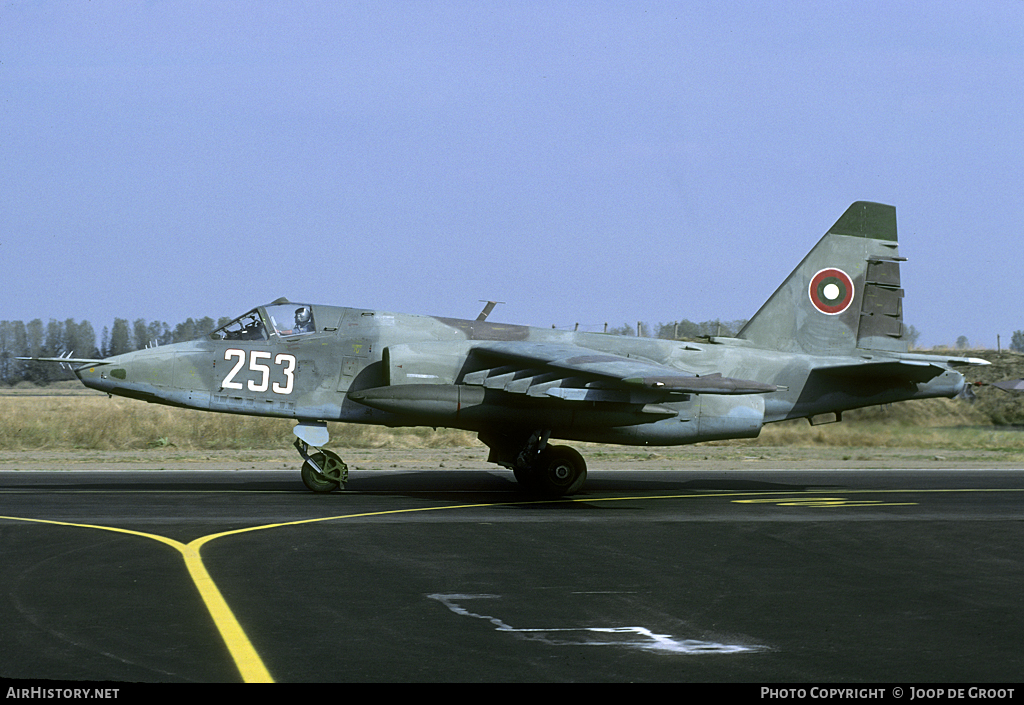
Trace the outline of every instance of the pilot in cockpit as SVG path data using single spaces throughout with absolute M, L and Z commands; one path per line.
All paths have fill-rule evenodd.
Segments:
M 313 332 L 314 328 L 310 308 L 303 306 L 295 310 L 295 325 L 292 334 L 297 334 Z

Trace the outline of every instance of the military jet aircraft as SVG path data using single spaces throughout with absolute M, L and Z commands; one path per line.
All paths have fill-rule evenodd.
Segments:
M 965 385 L 959 366 L 987 364 L 984 360 L 910 353 L 903 321 L 895 207 L 859 201 L 851 205 L 736 336 L 687 342 L 565 331 L 488 322 L 491 303 L 475 321 L 291 302 L 283 298 L 255 309 L 195 341 L 136 351 L 104 359 L 48 358 L 69 365 L 87 387 L 143 401 L 211 411 L 293 419 L 303 482 L 313 492 L 329 492 L 345 485 L 348 469 L 338 454 L 322 447 L 329 441 L 328 421 L 401 426 L 451 427 L 473 431 L 490 450 L 488 460 L 510 469 L 526 491 L 547 496 L 571 495 L 582 489 L 587 473 L 585 459 L 571 447 L 550 443 L 555 439 L 634 445 L 674 445 L 721 439 L 757 437 L 764 423 L 804 417 L 815 423 L 839 421 L 844 410 L 911 399 L 955 396 Z

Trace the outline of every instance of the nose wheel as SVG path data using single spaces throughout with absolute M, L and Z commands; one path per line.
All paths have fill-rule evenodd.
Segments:
M 348 478 L 348 467 L 335 452 L 316 447 L 326 443 L 330 439 L 325 423 L 299 423 L 294 430 L 297 437 L 294 446 L 304 461 L 300 472 L 302 480 L 306 487 L 315 493 L 328 493 L 343 487 Z
M 329 441 L 329 434 L 326 423 L 319 421 L 315 422 L 305 421 L 297 424 L 293 431 L 296 436 L 294 446 L 304 461 L 300 472 L 302 480 L 306 487 L 315 493 L 328 493 L 343 487 L 348 477 L 348 467 L 336 453 L 320 448 Z
M 315 493 L 329 493 L 339 488 L 343 488 L 348 476 L 348 470 L 347 466 L 336 453 L 326 450 L 321 450 L 308 456 L 301 468 L 301 478 L 306 487 Z

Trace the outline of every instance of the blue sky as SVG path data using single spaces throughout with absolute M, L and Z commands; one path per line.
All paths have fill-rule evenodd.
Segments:
M 274 298 L 473 318 L 486 298 L 504 301 L 491 320 L 559 327 L 749 318 L 852 201 L 872 200 L 897 206 L 907 319 L 928 347 L 966 335 L 973 344 L 993 347 L 1024 326 L 1020 292 L 1024 211 L 1024 1 L 956 2 L 460 2 L 1 1 L 0 13 L 0 320 L 87 319 L 99 331 L 118 317 L 178 322 L 189 316 L 232 316 Z

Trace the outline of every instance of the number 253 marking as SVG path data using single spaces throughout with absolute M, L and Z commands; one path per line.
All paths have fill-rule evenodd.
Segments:
M 293 392 L 294 376 L 296 365 L 296 359 L 292 354 L 281 353 L 274 357 L 274 365 L 281 366 L 285 379 L 285 383 L 275 382 L 270 386 L 270 366 L 259 361 L 271 359 L 272 353 L 264 351 L 252 350 L 249 354 L 249 370 L 260 373 L 259 380 L 249 379 L 247 385 L 249 390 L 255 392 L 265 392 L 269 389 L 278 394 L 289 394 Z M 247 353 L 240 349 L 226 349 L 224 356 L 225 360 L 238 359 L 234 366 L 226 376 L 221 384 L 221 388 L 240 390 L 244 388 L 242 383 L 233 380 L 245 365 Z

